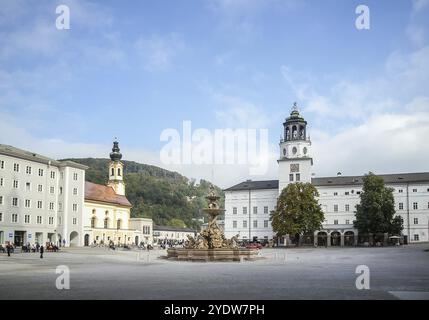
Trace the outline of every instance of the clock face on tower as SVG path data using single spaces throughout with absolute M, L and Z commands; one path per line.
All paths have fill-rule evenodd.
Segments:
M 299 164 L 290 164 L 290 172 L 299 172 Z

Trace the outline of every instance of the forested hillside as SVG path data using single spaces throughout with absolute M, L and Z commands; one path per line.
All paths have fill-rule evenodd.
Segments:
M 155 224 L 159 225 L 182 226 L 194 228 L 198 228 L 200 223 L 196 220 L 204 216 L 201 209 L 207 206 L 205 197 L 208 193 L 210 182 L 203 180 L 198 182 L 189 179 L 176 172 L 169 171 L 158 167 L 139 163 L 132 161 L 122 161 L 124 164 L 124 180 L 126 184 L 126 195 L 133 206 L 131 213 L 131 217 L 148 217 L 153 219 Z M 89 168 L 86 172 L 86 180 L 93 183 L 106 184 L 108 179 L 108 167 L 109 159 L 79 158 L 68 159 L 88 166 Z M 215 186 L 218 194 L 221 198 L 221 206 L 224 206 L 224 198 L 222 190 Z

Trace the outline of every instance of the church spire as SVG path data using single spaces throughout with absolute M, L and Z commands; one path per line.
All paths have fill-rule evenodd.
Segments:
M 120 151 L 118 140 L 114 139 L 112 151 L 110 154 L 110 158 L 111 160 L 109 164 L 109 179 L 108 186 L 111 186 L 115 190 L 116 194 L 121 195 L 125 195 L 125 185 L 123 181 L 123 164 L 120 160 L 122 159 L 122 155 Z
M 115 142 L 114 140 L 113 145 L 112 152 L 110 154 L 110 159 L 113 161 L 120 161 L 122 157 L 122 153 L 121 155 L 120 150 L 118 143 L 119 144 L 115 137 Z

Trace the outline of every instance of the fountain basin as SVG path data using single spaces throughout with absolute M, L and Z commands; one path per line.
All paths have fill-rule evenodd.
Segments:
M 184 261 L 208 262 L 211 261 L 252 261 L 262 259 L 264 258 L 258 255 L 258 250 L 256 249 L 238 248 L 234 249 L 228 248 L 204 249 L 171 248 L 167 249 L 167 259 L 171 260 Z

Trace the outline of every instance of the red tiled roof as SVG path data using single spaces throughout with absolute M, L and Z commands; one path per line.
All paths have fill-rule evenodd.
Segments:
M 85 181 L 85 200 L 97 201 L 102 202 L 125 206 L 131 207 L 131 204 L 125 196 L 116 194 L 113 188 L 109 186 L 102 185 L 89 182 Z

